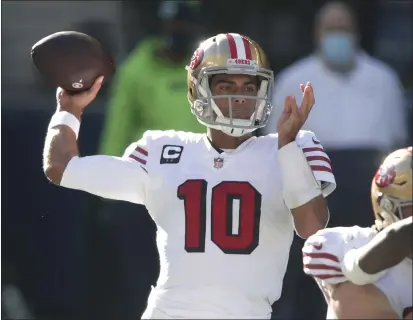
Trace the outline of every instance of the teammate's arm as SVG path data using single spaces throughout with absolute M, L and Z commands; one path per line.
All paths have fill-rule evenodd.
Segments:
M 57 93 L 58 105 L 57 113 L 53 117 L 49 126 L 44 146 L 43 163 L 44 171 L 49 180 L 56 184 L 69 188 L 85 191 L 105 198 L 128 201 L 138 203 L 143 203 L 145 184 L 148 178 L 147 170 L 135 162 L 131 154 L 137 146 L 132 145 L 123 158 L 103 156 L 79 157 L 77 142 L 77 134 L 80 124 L 80 120 L 83 109 L 94 99 L 101 86 L 101 81 L 96 81 L 90 90 L 72 96 L 60 88 Z
M 412 217 L 410 217 L 396 222 L 387 227 L 380 232 L 367 244 L 357 249 L 353 249 L 346 253 L 343 260 L 343 272 L 349 280 L 357 284 L 364 284 L 374 282 L 380 274 L 383 271 L 398 264 L 405 258 L 412 253 Z
M 411 217 L 395 222 L 377 234 L 368 244 L 361 248 L 359 258 L 359 265 L 361 269 L 367 273 L 372 274 L 376 273 L 394 266 L 401 262 L 405 258 L 412 253 L 412 240 L 413 232 L 412 217 Z

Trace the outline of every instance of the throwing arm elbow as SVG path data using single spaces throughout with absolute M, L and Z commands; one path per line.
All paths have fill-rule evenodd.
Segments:
M 45 174 L 45 175 L 49 181 L 56 185 L 60 185 L 66 166 L 66 165 L 61 164 L 57 163 L 52 163 L 44 166 L 43 170 Z

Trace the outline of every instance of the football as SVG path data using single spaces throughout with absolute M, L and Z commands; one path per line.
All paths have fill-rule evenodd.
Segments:
M 42 39 L 33 45 L 31 52 L 31 58 L 36 68 L 43 77 L 50 83 L 57 87 L 61 87 L 66 90 L 74 92 L 83 91 L 89 89 L 100 75 L 104 76 L 104 82 L 108 81 L 115 71 L 115 65 L 110 53 L 102 47 L 101 43 L 94 38 L 86 34 L 74 31 L 65 31 L 52 34 Z

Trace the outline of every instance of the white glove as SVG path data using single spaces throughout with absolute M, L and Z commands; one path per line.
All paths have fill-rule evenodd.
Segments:
M 342 272 L 341 263 L 347 248 L 344 240 L 345 234 L 335 229 L 343 229 L 341 228 L 335 228 L 331 229 L 324 229 L 319 231 L 315 234 L 307 239 L 302 249 L 303 259 L 303 269 L 306 274 L 311 276 L 318 280 L 322 280 L 322 282 L 330 284 L 337 284 L 347 281 Z

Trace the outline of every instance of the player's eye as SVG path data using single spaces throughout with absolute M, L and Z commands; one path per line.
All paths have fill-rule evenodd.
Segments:
M 256 93 L 257 91 L 257 89 L 255 85 L 249 85 L 245 87 L 245 92 L 252 93 Z
M 225 92 L 227 92 L 231 90 L 231 86 L 227 84 L 222 84 L 219 86 L 219 90 Z

